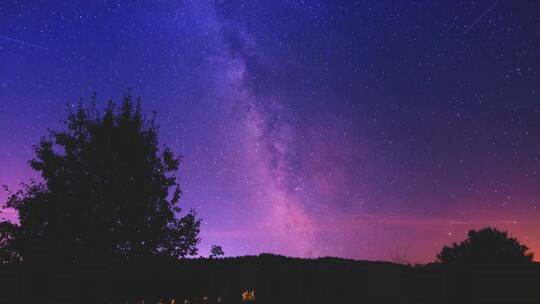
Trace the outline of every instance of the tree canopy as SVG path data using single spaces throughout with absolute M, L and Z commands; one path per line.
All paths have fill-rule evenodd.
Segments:
M 155 112 L 151 119 L 142 114 L 140 99 L 134 100 L 129 92 L 118 107 L 111 100 L 103 111 L 96 110 L 95 95 L 89 108 L 80 105 L 73 111 L 68 111 L 64 130 L 59 131 L 49 130 L 49 135 L 33 147 L 36 157 L 29 162 L 31 168 L 41 173 L 42 181 L 25 184 L 23 189 L 10 194 L 4 207 L 16 209 L 20 218 L 18 225 L 5 221 L 0 224 L 0 257 L 5 262 L 20 260 L 25 262 L 40 261 L 82 262 L 89 260 L 131 259 L 153 256 L 164 256 L 177 258 L 196 254 L 200 221 L 193 210 L 182 216 L 179 201 L 182 193 L 176 175 L 180 161 L 167 147 L 158 147 L 158 127 L 155 122 Z
M 437 256 L 438 262 L 446 264 L 511 264 L 532 262 L 533 254 L 528 252 L 528 247 L 520 243 L 516 238 L 510 237 L 506 231 L 500 231 L 494 228 L 489 227 L 477 231 L 473 230 L 469 230 L 467 239 L 459 243 L 454 243 L 450 246 L 445 246 Z

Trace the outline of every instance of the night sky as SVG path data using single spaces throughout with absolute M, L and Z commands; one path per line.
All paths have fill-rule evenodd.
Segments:
M 160 1 L 1 1 L 0 12 L 0 183 L 14 187 L 36 176 L 26 164 L 33 156 L 31 146 L 48 133 L 46 128 L 59 129 L 68 109 L 96 92 L 102 106 L 111 98 L 119 101 L 127 88 L 142 99 L 145 111 L 157 110 L 161 142 L 184 157 L 179 174 L 183 192 L 183 208 L 194 208 L 203 219 L 200 253 L 206 256 L 212 243 L 221 245 L 228 256 L 267 252 L 304 257 L 332 256 L 387 261 L 398 255 L 412 262 L 431 262 L 444 244 L 466 238 L 466 230 L 492 226 L 506 230 L 540 253 L 540 2 L 531 0 L 423 1 L 228 1 Z M 3 215 L 12 219 L 16 216 L 8 210 Z M 0 192 L 0 203 L 8 194 Z

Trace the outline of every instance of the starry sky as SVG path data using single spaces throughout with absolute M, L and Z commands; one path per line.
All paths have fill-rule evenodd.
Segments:
M 145 111 L 157 110 L 161 141 L 184 158 L 178 175 L 184 191 L 183 208 L 194 208 L 203 219 L 200 253 L 207 256 L 211 244 L 219 244 L 231 256 L 267 252 L 300 257 L 336 256 L 356 259 L 387 260 L 403 258 L 411 262 L 430 262 L 445 243 L 464 239 L 467 230 L 490 226 L 504 229 L 540 253 L 540 2 L 531 0 L 421 1 L 294 1 L 272 0 L 246 1 L 210 1 L 151 0 L 143 1 L 2 1 L 0 9 L 0 183 L 17 189 L 19 183 L 37 177 L 25 163 L 34 156 L 30 147 L 51 129 L 60 128 L 67 109 L 96 92 L 102 106 L 109 98 L 119 100 L 127 87 L 142 98 Z M 14 220 L 17 216 L 8 209 L 3 216 Z M 0 191 L 0 203 L 8 194 Z

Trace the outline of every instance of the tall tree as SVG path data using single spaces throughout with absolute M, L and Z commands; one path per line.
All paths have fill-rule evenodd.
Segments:
M 453 243 L 452 246 L 445 246 L 437 256 L 438 262 L 446 264 L 510 264 L 531 262 L 533 258 L 533 254 L 528 252 L 528 247 L 522 244 L 515 238 L 509 237 L 507 232 L 488 227 L 477 231 L 473 230 L 469 230 L 467 239 L 459 243 Z
M 196 254 L 200 221 L 193 210 L 182 216 L 179 201 L 182 193 L 176 177 L 179 161 L 167 147 L 158 148 L 158 128 L 155 122 L 155 112 L 150 120 L 142 114 L 140 99 L 134 100 L 128 92 L 118 109 L 111 100 L 104 111 L 96 111 L 94 95 L 91 107 L 86 108 L 81 105 L 74 111 L 69 111 L 65 124 L 65 130 L 57 131 L 49 130 L 50 135 L 34 146 L 36 157 L 29 162 L 30 166 L 41 174 L 43 182 L 39 183 L 32 181 L 20 191 L 10 194 L 6 207 L 15 209 L 19 215 L 19 225 L 3 222 L 0 226 L 0 243 L 3 253 L 0 257 L 5 259 L 17 257 L 23 261 L 49 261 L 78 262 L 93 260 L 127 259 L 152 256 L 165 256 L 177 258 Z

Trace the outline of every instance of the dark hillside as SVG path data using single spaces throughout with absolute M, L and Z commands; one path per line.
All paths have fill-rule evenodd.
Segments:
M 109 265 L 48 266 L 6 265 L 1 267 L 2 299 L 14 303 L 139 303 L 144 299 L 146 303 L 179 303 L 385 303 L 537 303 L 540 296 L 540 265 L 536 263 L 529 266 L 495 267 L 445 267 L 435 264 L 419 267 L 411 267 L 389 263 L 346 260 L 335 258 L 299 259 L 265 254 L 258 256 L 218 259 L 188 259 L 177 262 L 144 262 Z

